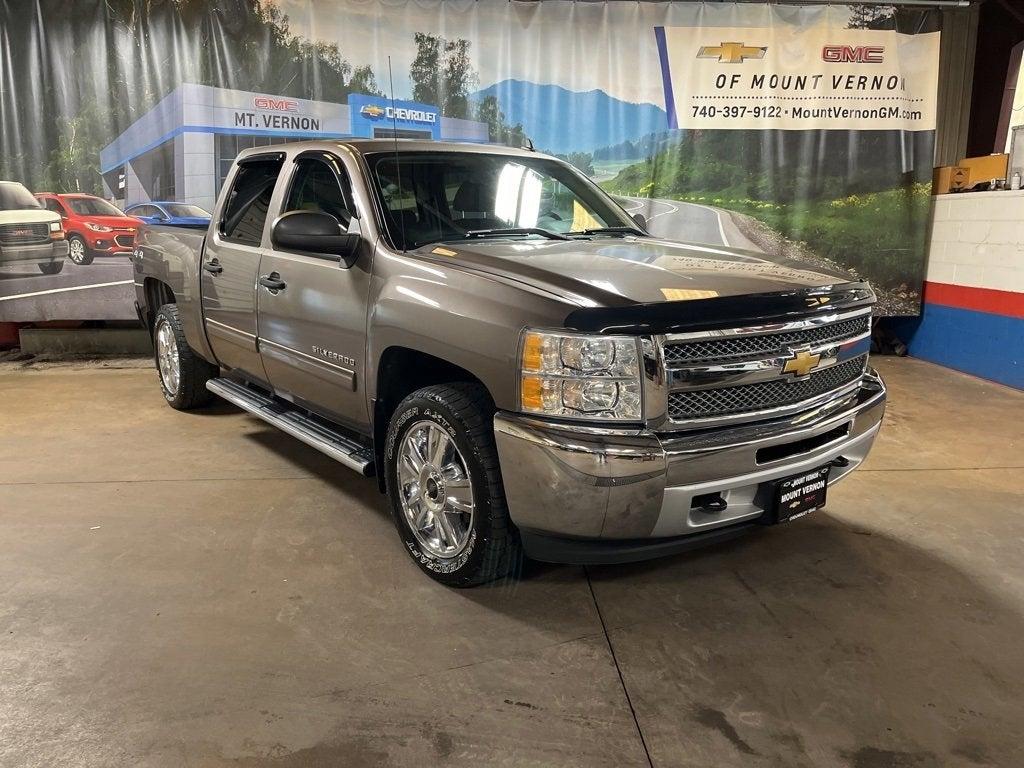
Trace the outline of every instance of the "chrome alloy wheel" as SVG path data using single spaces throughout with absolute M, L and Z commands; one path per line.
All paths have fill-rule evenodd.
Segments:
M 474 502 L 471 482 L 465 461 L 450 435 L 433 421 L 421 420 L 413 424 L 407 432 L 400 448 L 397 471 L 401 505 L 405 518 L 418 542 L 426 551 L 438 557 L 447 559 L 459 555 L 470 541 L 473 524 Z
M 77 237 L 70 238 L 69 247 L 69 254 L 72 261 L 77 264 L 82 265 L 86 257 L 86 247 L 84 241 Z
M 169 323 L 161 319 L 158 323 L 156 334 L 156 355 L 161 379 L 168 392 L 172 397 L 177 395 L 180 384 L 180 363 L 174 333 Z

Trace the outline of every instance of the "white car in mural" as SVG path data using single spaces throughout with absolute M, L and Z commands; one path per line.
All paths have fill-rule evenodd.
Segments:
M 61 272 L 68 250 L 65 235 L 59 215 L 42 207 L 29 191 L 20 183 L 0 180 L 0 266 L 36 265 L 43 274 L 52 275 Z

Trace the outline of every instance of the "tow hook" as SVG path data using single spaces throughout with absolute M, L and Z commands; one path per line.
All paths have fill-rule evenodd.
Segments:
M 840 468 L 848 466 L 850 464 L 850 460 L 842 456 L 838 456 L 832 460 L 831 464 L 836 467 L 840 467 Z
M 728 506 L 726 500 L 722 497 L 721 493 L 711 493 L 694 496 L 691 502 L 691 509 L 709 513 L 719 513 L 725 511 Z

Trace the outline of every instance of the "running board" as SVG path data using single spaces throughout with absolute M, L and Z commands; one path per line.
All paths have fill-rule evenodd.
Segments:
M 374 458 L 371 449 L 342 434 L 329 426 L 288 405 L 227 378 L 217 378 L 207 381 L 206 389 L 334 459 L 364 476 L 372 476 L 374 472 Z

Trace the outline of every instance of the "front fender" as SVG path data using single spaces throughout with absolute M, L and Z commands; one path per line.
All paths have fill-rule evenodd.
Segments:
M 499 410 L 517 408 L 518 348 L 521 332 L 526 327 L 561 328 L 566 316 L 575 307 L 558 298 L 510 280 L 499 279 L 444 264 L 384 251 L 376 255 L 369 307 L 366 381 L 369 399 L 375 399 L 379 360 L 389 347 L 404 347 L 432 355 L 467 370 L 485 385 Z

